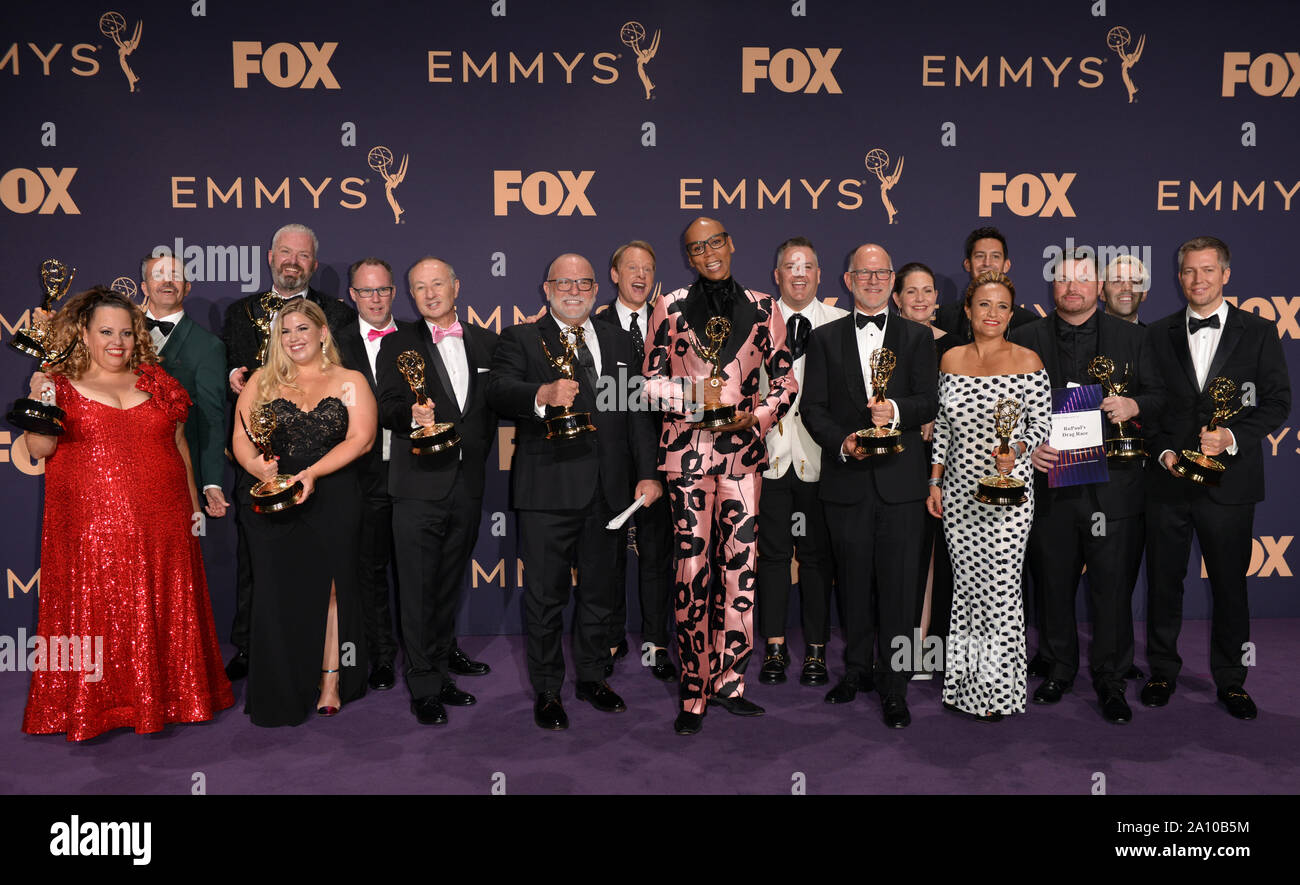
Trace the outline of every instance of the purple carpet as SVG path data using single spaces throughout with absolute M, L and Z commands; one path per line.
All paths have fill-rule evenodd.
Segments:
M 245 682 L 236 683 L 237 705 L 209 724 L 175 725 L 152 737 L 119 730 L 78 745 L 58 736 L 26 736 L 19 731 L 29 675 L 0 672 L 0 794 L 188 794 L 200 773 L 208 794 L 411 793 L 524 794 L 788 794 L 798 786 L 815 794 L 1087 794 L 1102 773 L 1107 794 L 1299 793 L 1300 700 L 1292 667 L 1300 657 L 1300 620 L 1275 619 L 1251 624 L 1259 662 L 1246 685 L 1261 710 L 1256 722 L 1237 722 L 1216 701 L 1207 669 L 1209 622 L 1187 621 L 1180 644 L 1186 663 L 1176 694 L 1166 709 L 1144 709 L 1129 686 L 1135 720 L 1125 727 L 1103 722 L 1091 690 L 1084 681 L 1056 707 L 1029 706 L 1028 713 L 993 726 L 969 721 L 940 709 L 938 681 L 911 683 L 912 727 L 896 732 L 883 727 L 877 697 L 863 694 L 849 706 L 827 706 L 823 689 L 804 688 L 794 679 L 776 688 L 758 685 L 753 663 L 747 696 L 766 707 L 767 716 L 745 720 L 714 708 L 696 737 L 674 735 L 675 686 L 657 682 L 629 656 L 609 682 L 629 704 L 626 714 L 603 714 L 574 698 L 571 675 L 562 695 L 571 724 L 567 732 L 547 733 L 534 726 L 521 636 L 463 637 L 460 643 L 473 658 L 491 663 L 491 675 L 458 680 L 479 699 L 473 708 L 449 708 L 447 727 L 421 727 L 410 713 L 404 687 L 369 694 L 330 720 L 313 719 L 298 728 L 260 729 L 241 712 Z M 836 635 L 829 650 L 834 681 L 843 644 Z M 1140 640 L 1137 662 L 1146 669 Z

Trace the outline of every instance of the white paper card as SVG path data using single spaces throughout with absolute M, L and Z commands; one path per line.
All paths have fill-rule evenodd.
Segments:
M 1049 445 L 1061 451 L 1069 451 L 1103 445 L 1104 441 L 1100 409 L 1087 411 L 1052 415 Z

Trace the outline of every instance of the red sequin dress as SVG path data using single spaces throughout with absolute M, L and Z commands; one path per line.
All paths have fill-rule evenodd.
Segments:
M 33 675 L 22 727 L 29 734 L 66 733 L 69 740 L 87 740 L 113 728 L 132 727 L 139 733 L 158 732 L 169 722 L 203 722 L 234 702 L 219 650 L 183 462 L 175 441 L 176 424 L 184 419 L 191 401 L 182 386 L 158 366 L 141 366 L 136 388 L 151 394 L 151 399 L 130 409 L 119 409 L 84 398 L 64 376 L 55 376 L 57 404 L 67 412 L 66 431 L 46 463 L 40 595 Z

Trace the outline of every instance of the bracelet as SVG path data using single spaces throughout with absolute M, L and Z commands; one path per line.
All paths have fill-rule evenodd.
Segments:
M 931 477 L 928 481 L 928 485 L 932 487 L 941 487 L 942 483 L 942 477 Z

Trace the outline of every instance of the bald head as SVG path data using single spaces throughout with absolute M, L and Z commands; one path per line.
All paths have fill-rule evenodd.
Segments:
M 850 259 L 849 269 L 844 276 L 845 285 L 854 296 L 855 304 L 860 311 L 869 315 L 880 313 L 887 306 L 894 279 L 891 260 L 887 251 L 880 245 L 869 243 L 856 248 Z
M 684 243 L 691 266 L 704 278 L 717 281 L 731 277 L 731 257 L 735 250 L 734 243 L 719 220 L 701 216 L 689 225 L 683 237 Z
M 559 321 L 569 325 L 579 325 L 585 322 L 592 312 L 598 290 L 593 267 L 584 256 L 574 253 L 566 253 L 557 257 L 549 267 L 544 290 L 551 311 Z

